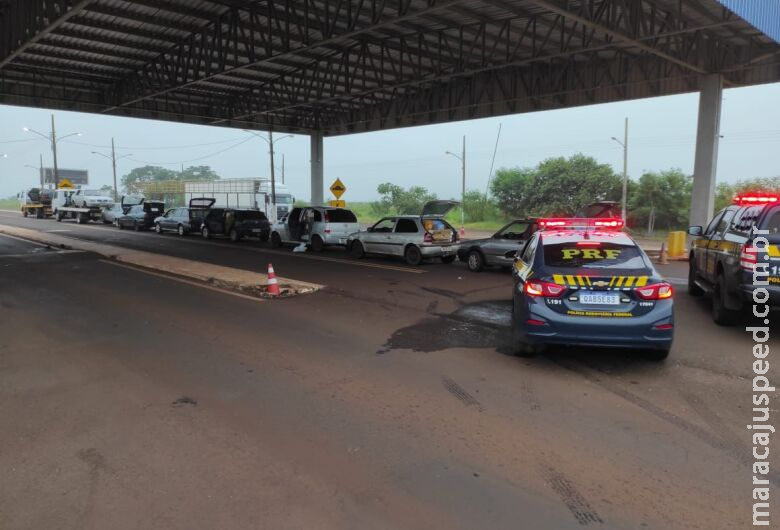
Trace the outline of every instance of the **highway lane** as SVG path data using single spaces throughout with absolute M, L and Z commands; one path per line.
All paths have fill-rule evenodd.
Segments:
M 14 474 L 0 482 L 0 514 L 12 528 L 39 528 L 58 520 L 63 528 L 212 528 L 216 527 L 427 528 L 743 528 L 750 517 L 749 438 L 744 427 L 750 421 L 750 341 L 744 330 L 716 328 L 709 320 L 706 302 L 677 293 L 677 339 L 670 361 L 660 366 L 626 353 L 570 349 L 523 361 L 505 355 L 509 276 L 504 273 L 469 274 L 461 265 L 425 265 L 423 275 L 388 269 L 365 270 L 343 264 L 274 253 L 274 264 L 330 285 L 321 293 L 280 301 L 254 302 L 117 267 L 88 254 L 57 254 L 47 258 L 0 258 L 0 342 L 0 417 L 9 428 L 0 433 L 0 465 Z M 162 251 L 244 268 L 263 267 L 266 256 L 242 246 L 236 249 L 167 236 Z M 40 227 L 73 230 L 74 235 L 152 250 L 161 237 L 45 222 Z M 667 266 L 669 276 L 684 277 L 684 263 Z M 19 255 L 19 249 L 0 246 L 0 253 Z

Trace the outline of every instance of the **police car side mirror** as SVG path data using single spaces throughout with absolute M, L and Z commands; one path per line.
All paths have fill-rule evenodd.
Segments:
M 703 233 L 703 227 L 701 226 L 695 225 L 697 226 L 690 226 L 688 229 L 688 234 L 692 236 L 701 236 Z

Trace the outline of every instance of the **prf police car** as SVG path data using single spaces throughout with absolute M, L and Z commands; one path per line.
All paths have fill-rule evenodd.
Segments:
M 712 317 L 717 324 L 726 325 L 733 323 L 745 306 L 747 300 L 752 300 L 754 266 L 759 262 L 767 265 L 768 278 L 762 276 L 761 280 L 768 280 L 770 284 L 766 288 L 770 294 L 769 305 L 777 307 L 780 303 L 780 251 L 778 247 L 780 240 L 780 196 L 761 193 L 749 193 L 735 197 L 733 204 L 717 213 L 706 228 L 692 225 L 687 232 L 697 238 L 693 241 L 689 261 L 688 293 L 695 297 L 707 292 L 712 295 Z M 753 252 L 753 242 L 757 236 L 765 237 L 769 244 L 765 250 Z
M 672 286 L 662 280 L 645 253 L 622 229 L 623 220 L 614 218 L 572 218 L 568 219 L 543 219 L 539 221 L 540 230 L 536 232 L 516 259 L 514 267 L 512 334 L 514 352 L 519 355 L 533 354 L 549 344 L 583 345 L 643 349 L 651 359 L 662 360 L 667 357 L 672 344 L 674 327 Z

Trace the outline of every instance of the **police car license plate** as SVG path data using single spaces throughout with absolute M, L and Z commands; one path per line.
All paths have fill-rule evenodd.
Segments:
M 584 292 L 580 292 L 580 301 L 582 304 L 595 305 L 620 305 L 620 295 L 615 293 Z

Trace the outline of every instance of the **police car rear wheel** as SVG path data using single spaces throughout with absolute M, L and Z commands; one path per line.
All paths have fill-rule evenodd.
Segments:
M 520 339 L 520 334 L 516 324 L 513 318 L 512 327 L 510 351 L 512 355 L 525 358 L 534 357 L 536 353 L 535 348 Z
M 695 263 L 692 258 L 689 263 L 688 286 L 687 290 L 690 296 L 701 296 L 704 291 L 695 283 L 696 277 L 696 270 Z
M 737 312 L 729 309 L 726 306 L 725 279 L 721 273 L 717 279 L 714 286 L 712 296 L 712 318 L 715 323 L 722 326 L 728 326 L 733 324 L 737 316 Z

